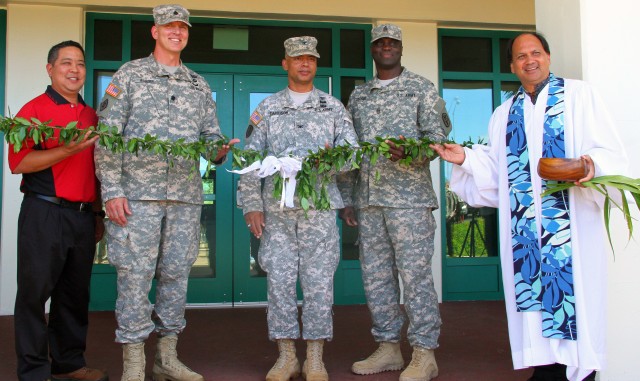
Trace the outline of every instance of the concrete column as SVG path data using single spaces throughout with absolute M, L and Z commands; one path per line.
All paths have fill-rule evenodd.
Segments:
M 640 60 L 640 52 L 637 48 L 636 14 L 637 2 L 633 0 L 536 0 L 536 23 L 539 31 L 545 34 L 551 46 L 552 70 L 558 74 L 586 80 L 598 90 L 614 119 L 632 165 L 631 177 L 640 178 L 640 168 L 636 164 L 640 162 L 640 115 L 637 111 L 636 94 L 640 82 L 636 74 L 637 64 Z M 637 301 L 640 290 L 640 278 L 637 273 L 640 268 L 640 245 L 633 241 L 627 244 L 628 234 L 620 212 L 612 213 L 612 235 L 615 245 L 615 254 L 606 252 L 609 259 L 608 272 L 608 305 L 602 307 L 608 309 L 607 369 L 599 374 L 599 381 L 631 381 L 640 379 L 640 369 L 637 365 L 637 344 L 640 340 L 640 330 L 637 326 L 637 318 L 640 314 L 640 305 Z M 635 225 L 639 228 L 637 206 L 632 206 L 636 218 Z
M 26 102 L 43 92 L 50 83 L 46 72 L 47 54 L 52 45 L 65 40 L 73 40 L 83 43 L 84 29 L 84 12 L 82 8 L 73 7 L 9 4 L 7 8 L 7 24 L 6 107 L 4 115 L 15 115 Z M 3 166 L 2 228 L 0 240 L 0 315 L 13 315 L 16 286 L 16 252 L 17 221 L 22 195 L 19 190 L 20 176 L 11 174 L 8 167 L 6 155 L 2 158 Z

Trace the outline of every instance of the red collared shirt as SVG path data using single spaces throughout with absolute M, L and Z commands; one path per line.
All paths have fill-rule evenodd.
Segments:
M 93 202 L 96 197 L 96 182 L 94 160 L 93 155 L 94 149 L 91 147 L 65 159 L 41 171 L 30 173 L 24 173 L 20 189 L 23 193 L 30 192 L 59 197 L 74 202 Z M 97 125 L 97 117 L 95 111 L 90 107 L 86 105 L 80 96 L 77 105 L 70 103 L 49 85 L 46 91 L 23 106 L 16 116 L 27 119 L 36 118 L 43 123 L 48 121 L 50 126 L 65 126 L 71 122 L 77 121 L 77 128 L 81 129 Z M 54 136 L 43 143 L 35 145 L 32 139 L 28 138 L 23 144 L 22 148 L 18 153 L 14 152 L 13 145 L 9 145 L 8 154 L 9 167 L 13 172 L 27 154 L 35 150 L 51 149 L 62 145 L 58 140 L 59 130 L 55 130 Z

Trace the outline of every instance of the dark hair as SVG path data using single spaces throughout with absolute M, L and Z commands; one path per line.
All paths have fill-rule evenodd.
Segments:
M 59 43 L 51 47 L 48 53 L 47 60 L 48 63 L 53 65 L 58 57 L 59 50 L 66 47 L 74 47 L 79 49 L 82 52 L 83 58 L 85 54 L 83 47 L 77 42 L 71 40 L 67 40 Z
M 512 53 L 513 45 L 516 39 L 521 36 L 526 35 L 531 35 L 537 38 L 540 42 L 545 52 L 550 55 L 550 49 L 549 45 L 547 41 L 543 35 L 537 32 L 524 32 L 510 39 L 507 44 L 506 57 L 508 65 L 512 62 Z

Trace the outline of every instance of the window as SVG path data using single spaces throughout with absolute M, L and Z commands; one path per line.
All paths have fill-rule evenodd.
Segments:
M 317 48 L 320 55 L 317 75 L 331 77 L 332 94 L 345 102 L 356 84 L 372 77 L 373 66 L 368 49 L 371 25 L 363 24 L 311 23 L 277 21 L 217 19 L 191 17 L 190 40 L 181 58 L 190 68 L 198 72 L 219 73 L 282 74 L 281 61 L 284 55 L 283 40 L 293 36 L 309 35 L 318 38 Z M 148 56 L 153 51 L 154 41 L 149 34 L 154 21 L 150 15 L 130 15 L 87 13 L 87 67 L 88 71 L 85 100 L 96 108 L 102 96 L 105 84 L 120 66 L 130 60 Z
M 475 143 L 487 141 L 487 130 L 490 117 L 494 109 L 518 90 L 519 82 L 511 72 L 505 57 L 507 41 L 517 32 L 479 31 L 440 29 L 439 34 L 441 69 L 440 74 L 440 86 L 453 126 L 450 138 L 459 143 L 470 141 Z M 445 237 L 447 257 L 454 258 L 489 257 L 498 256 L 497 210 L 490 208 L 472 208 L 465 203 L 449 190 L 448 183 L 451 171 L 451 164 L 445 163 L 443 167 L 444 186 L 442 198 L 445 212 Z

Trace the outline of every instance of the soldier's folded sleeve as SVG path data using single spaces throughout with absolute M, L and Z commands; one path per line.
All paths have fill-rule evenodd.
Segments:
M 238 206 L 242 208 L 244 214 L 254 211 L 264 212 L 264 205 L 262 197 L 262 181 L 258 175 L 256 172 L 241 175 L 238 184 L 237 194 Z M 252 150 L 265 153 L 267 145 L 266 136 L 267 122 L 262 116 L 265 114 L 261 103 L 252 114 L 245 134 L 245 150 Z M 250 166 L 253 163 L 245 163 Z
M 430 139 L 434 141 L 444 141 L 449 134 L 452 128 L 451 122 L 446 109 L 446 103 L 438 94 L 433 84 L 429 82 L 425 90 L 421 94 L 421 99 L 419 104 L 418 117 L 418 125 L 423 134 Z
M 358 137 L 355 131 L 351 115 L 342 104 L 338 100 L 339 110 L 336 120 L 336 135 L 334 141 L 334 146 L 343 146 L 347 145 L 351 146 L 354 151 L 359 148 L 359 144 Z M 346 162 L 339 172 L 350 172 L 352 166 L 353 158 L 351 157 Z
M 131 104 L 128 92 L 128 82 L 125 73 L 120 70 L 113 76 L 112 80 L 107 89 L 99 106 L 98 112 L 99 122 L 112 127 L 117 127 L 117 130 L 122 136 L 130 114 Z M 110 149 L 99 144 L 95 147 L 94 156 L 96 168 L 96 175 L 101 184 L 102 196 L 104 201 L 121 197 L 127 197 L 121 184 L 121 180 L 123 159 L 123 154 L 114 152 Z

